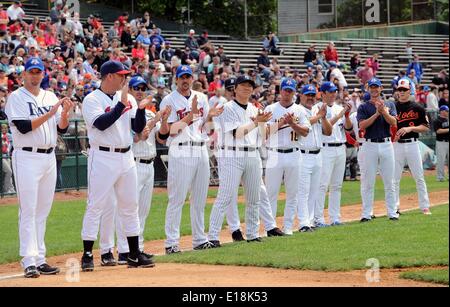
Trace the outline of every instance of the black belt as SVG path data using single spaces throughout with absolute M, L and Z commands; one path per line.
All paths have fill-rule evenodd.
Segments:
M 126 148 L 113 148 L 101 146 L 98 146 L 99 150 L 102 151 L 110 152 L 112 151 L 118 153 L 124 153 L 128 152 L 131 148 L 131 146 L 130 146 Z
M 299 151 L 299 149 L 298 148 L 284 149 L 268 148 L 268 150 L 273 151 L 280 153 L 291 153 Z
M 150 164 L 154 162 L 154 158 L 148 159 L 135 158 L 133 159 L 139 163 L 148 164 Z
M 205 145 L 205 142 L 200 142 L 186 141 L 188 142 L 178 143 L 178 146 L 196 146 L 201 147 Z
M 313 151 L 305 150 L 301 150 L 300 149 L 301 153 L 306 154 L 312 154 L 316 155 L 319 154 L 321 150 L 320 149 Z
M 414 142 L 418 140 L 417 138 L 414 138 L 410 139 L 400 139 L 399 138 L 398 143 L 410 143 Z
M 223 151 L 225 149 L 236 151 L 253 152 L 258 150 L 258 148 L 252 147 L 235 147 L 230 146 L 226 147 L 222 147 Z
M 346 143 L 323 143 L 323 146 L 326 147 L 339 147 L 344 145 Z
M 366 139 L 366 142 L 377 143 L 381 143 L 390 142 L 390 138 L 389 137 L 387 138 L 380 138 Z
M 49 154 L 53 152 L 54 148 L 50 148 L 46 149 L 38 148 L 34 151 L 32 147 L 23 147 L 22 150 L 30 152 L 34 152 L 41 153 Z

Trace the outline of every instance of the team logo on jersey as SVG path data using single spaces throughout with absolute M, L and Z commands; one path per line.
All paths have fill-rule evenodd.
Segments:
M 48 106 L 38 107 L 36 103 L 34 102 L 27 102 L 27 103 L 29 107 L 30 116 L 39 116 L 43 115 L 47 113 L 51 110 L 52 106 Z
M 397 119 L 398 123 L 412 121 L 419 119 L 419 113 L 412 110 L 411 110 L 408 112 L 399 113 L 397 116 Z
M 129 103 L 128 101 L 129 105 L 122 111 L 121 115 L 122 115 L 131 110 L 132 108 L 130 101 Z M 111 107 L 109 106 L 105 109 L 105 113 L 107 113 L 111 111 Z

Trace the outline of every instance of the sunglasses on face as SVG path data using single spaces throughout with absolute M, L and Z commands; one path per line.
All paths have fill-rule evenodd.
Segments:
M 410 90 L 403 88 L 398 89 L 399 92 L 407 92 Z
M 309 97 L 314 97 L 317 95 L 313 94 L 307 94 L 304 96 Z
M 134 92 L 135 91 L 139 91 L 144 92 L 148 89 L 146 87 L 138 86 L 137 87 L 133 87 Z

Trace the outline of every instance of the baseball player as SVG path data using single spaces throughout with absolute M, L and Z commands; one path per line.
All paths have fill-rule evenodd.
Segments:
M 442 183 L 445 179 L 445 163 L 448 167 L 449 149 L 449 116 L 448 118 L 449 111 L 449 107 L 445 105 L 442 105 L 439 110 L 439 116 L 434 122 L 433 126 L 436 133 L 436 139 L 437 171 L 437 180 Z M 447 172 L 448 175 L 448 169 Z
M 345 130 L 352 130 L 352 124 L 349 118 L 350 107 L 347 103 L 342 106 L 335 103 L 338 90 L 336 86 L 330 82 L 324 82 L 321 87 L 323 103 L 327 105 L 327 119 L 333 127 L 331 136 L 323 136 L 322 165 L 318 197 L 314 214 L 314 226 L 318 228 L 326 226 L 324 218 L 324 210 L 326 194 L 329 187 L 329 202 L 328 207 L 331 226 L 337 226 L 342 224 L 340 221 L 340 210 L 341 192 L 346 163 L 346 141 Z
M 410 89 L 411 87 L 410 81 L 406 79 L 401 79 L 398 84 L 397 90 L 399 94 L 396 104 L 397 116 L 397 132 L 394 141 L 395 165 L 395 174 L 394 181 L 396 193 L 396 206 L 397 212 L 399 212 L 400 202 L 400 182 L 404 167 L 406 162 L 416 182 L 419 200 L 419 207 L 425 215 L 430 215 L 430 203 L 425 180 L 421 155 L 418 142 L 419 134 L 429 131 L 429 125 L 425 110 L 421 105 L 410 101 L 411 93 Z
M 139 248 L 149 259 L 152 255 L 144 252 L 144 239 L 143 235 L 146 221 L 150 210 L 154 181 L 154 160 L 156 156 L 156 142 L 165 143 L 159 137 L 160 134 L 165 135 L 169 133 L 169 127 L 167 121 L 170 110 L 170 106 L 166 109 L 156 113 L 146 110 L 146 126 L 142 132 L 134 135 L 132 149 L 136 163 L 138 183 L 137 191 L 138 195 L 139 219 L 140 223 Z M 127 259 L 129 255 L 129 251 L 127 241 L 119 218 L 115 217 L 115 206 L 111 206 L 106 209 L 113 212 L 104 212 L 101 223 L 100 238 L 101 260 L 102 266 L 115 266 L 116 262 L 112 253 L 114 246 L 114 237 L 115 229 L 117 234 L 118 264 L 122 265 L 127 264 Z M 129 92 L 135 99 L 139 105 L 146 97 L 146 93 L 149 89 L 145 79 L 139 76 L 135 76 L 129 80 Z M 114 196 L 112 201 L 115 202 Z
M 316 97 L 317 93 L 315 87 L 311 85 L 306 85 L 302 88 L 301 95 L 301 104 L 302 110 L 309 121 L 310 127 L 308 135 L 299 139 L 299 146 L 301 154 L 301 161 L 298 185 L 298 200 L 297 211 L 300 222 L 299 232 L 309 232 L 313 231 L 315 205 L 318 197 L 318 188 L 320 181 L 322 162 L 322 156 L 321 152 L 323 145 L 323 135 L 328 136 L 332 134 L 332 126 L 326 117 L 327 111 L 327 105 L 320 103 L 316 105 Z
M 248 76 L 244 75 L 236 78 L 235 99 L 226 104 L 220 120 L 221 128 L 224 135 L 218 160 L 219 172 L 219 191 L 210 216 L 209 239 L 216 247 L 220 247 L 219 236 L 225 213 L 230 206 L 233 199 L 237 199 L 238 188 L 242 178 L 247 203 L 246 210 L 246 234 L 248 242 L 261 242 L 258 231 L 259 217 L 258 204 L 260 198 L 262 171 L 262 164 L 258 148 L 261 146 L 265 131 L 263 124 L 271 119 L 272 113 L 258 112 L 257 108 L 248 101 L 255 87 L 255 82 Z
M 360 129 L 365 130 L 364 136 L 365 140 L 364 144 L 361 149 L 361 153 L 363 156 L 361 174 L 361 192 L 363 207 L 361 222 L 367 222 L 371 220 L 373 205 L 374 191 L 377 169 L 379 168 L 384 185 L 386 206 L 389 219 L 394 221 L 398 220 L 399 216 L 396 211 L 394 179 L 394 172 L 395 166 L 393 145 L 391 141 L 391 134 L 390 130 L 391 126 L 396 126 L 397 122 L 396 118 L 397 114 L 395 106 L 391 101 L 382 102 L 381 95 L 383 89 L 381 81 L 377 78 L 373 78 L 368 82 L 368 86 L 370 93 L 370 99 L 359 106 L 357 113 L 357 117 Z
M 269 130 L 266 146 L 268 150 L 268 158 L 266 166 L 266 173 L 265 180 L 272 213 L 276 219 L 278 197 L 281 184 L 284 178 L 286 190 L 286 202 L 284 214 L 284 232 L 289 235 L 292 235 L 292 228 L 297 209 L 298 201 L 297 197 L 298 192 L 301 158 L 298 146 L 299 138 L 308 136 L 310 125 L 301 107 L 292 101 L 296 92 L 297 81 L 286 77 L 281 84 L 281 97 L 280 101 L 267 107 L 265 111 L 273 114 L 272 119 L 267 123 Z
M 111 205 L 111 195 L 116 195 L 118 216 L 128 243 L 129 251 L 129 256 L 127 260 L 128 267 L 154 267 L 154 261 L 139 250 L 139 239 L 140 229 L 138 211 L 136 166 L 131 149 L 133 141 L 131 132 L 140 133 L 144 130 L 146 124 L 145 115 L 145 108 L 152 102 L 148 100 L 143 100 L 138 107 L 134 97 L 128 94 L 128 85 L 125 77 L 130 73 L 121 62 L 114 61 L 107 61 L 101 66 L 100 71 L 102 83 L 100 87 L 84 98 L 82 112 L 87 127 L 90 144 L 88 162 L 88 198 L 86 212 L 83 220 L 82 235 L 84 250 L 81 262 L 82 271 L 93 271 L 94 265 L 92 249 L 97 236 L 101 217 L 107 207 Z
M 165 230 L 167 238 L 165 242 L 166 254 L 179 253 L 180 226 L 182 210 L 188 191 L 191 190 L 190 207 L 193 243 L 194 250 L 208 249 L 215 247 L 208 240 L 204 230 L 204 212 L 209 184 L 210 173 L 208 152 L 206 146 L 209 137 L 214 131 L 213 119 L 223 112 L 223 107 L 214 106 L 210 109 L 207 101 L 198 92 L 191 90 L 193 79 L 193 74 L 190 66 L 181 66 L 177 67 L 176 76 L 177 89 L 162 100 L 161 109 L 170 106 L 171 110 L 168 121 L 170 128 L 170 135 L 166 141 L 169 148 L 168 187 L 169 201 L 166 213 Z
M 45 257 L 46 253 L 45 238 L 46 221 L 50 211 L 54 196 L 56 180 L 56 162 L 54 150 L 57 140 L 57 132 L 66 133 L 69 123 L 69 113 L 75 104 L 68 98 L 58 99 L 54 93 L 40 89 L 40 84 L 44 77 L 44 65 L 40 58 L 32 57 L 27 60 L 23 75 L 24 86 L 11 93 L 7 101 L 5 109 L 11 129 L 14 146 L 12 161 L 14 175 L 19 203 L 19 234 L 21 263 L 24 269 L 24 277 L 29 278 L 36 278 L 41 275 L 50 275 L 59 273 L 60 269 L 48 265 Z

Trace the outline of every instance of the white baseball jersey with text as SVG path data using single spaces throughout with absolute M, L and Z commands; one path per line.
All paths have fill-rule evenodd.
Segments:
M 344 126 L 345 124 L 345 120 L 343 115 L 333 126 L 333 128 L 331 136 L 323 136 L 323 142 L 326 143 L 345 143 L 346 141 L 345 130 Z M 332 104 L 334 105 L 331 107 L 327 106 L 327 113 L 326 117 L 329 121 L 333 118 L 337 116 L 343 109 L 343 107 L 336 104 Z
M 317 150 L 323 148 L 322 139 L 322 125 L 320 121 L 312 125 L 309 132 L 306 137 L 301 137 L 299 140 L 300 149 L 309 150 Z M 311 117 L 316 116 L 322 104 L 317 105 L 313 106 L 311 110 L 302 106 L 301 107 L 306 117 L 309 121 Z

